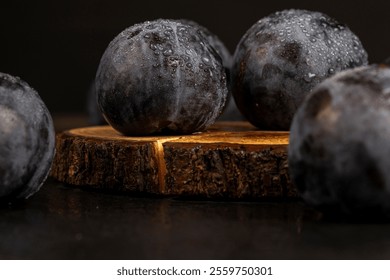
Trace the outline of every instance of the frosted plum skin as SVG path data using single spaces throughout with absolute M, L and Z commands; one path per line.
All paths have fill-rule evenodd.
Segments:
M 320 210 L 328 217 L 335 219 L 343 218 L 373 221 L 386 219 L 390 219 L 390 160 L 389 156 L 390 152 L 390 68 L 383 65 L 372 65 L 349 70 L 339 73 L 320 84 L 309 94 L 295 116 L 291 128 L 288 155 L 291 176 L 303 199 L 309 204 Z
M 116 37 L 110 44 L 103 55 L 96 76 L 96 88 L 99 107 L 107 121 L 117 130 L 126 135 L 179 134 L 187 134 L 204 130 L 216 120 L 224 108 L 228 92 L 226 76 L 221 59 L 205 38 L 198 33 L 196 28 L 176 21 L 164 20 L 156 20 L 135 25 L 125 30 Z
M 285 10 L 271 15 L 262 19 L 253 25 L 242 38 L 237 47 L 233 58 L 232 75 L 232 90 L 237 106 L 246 118 L 253 124 L 261 129 L 274 130 L 289 130 L 293 116 L 307 94 L 320 82 L 338 72 L 347 69 L 367 64 L 367 54 L 357 36 L 346 26 L 322 13 L 303 10 Z
M 0 201 L 8 201 L 27 198 L 39 190 L 49 174 L 55 150 L 55 135 L 54 128 L 51 116 L 47 108 L 37 92 L 26 83 L 19 78 L 4 73 L 0 73 L 0 183 Z

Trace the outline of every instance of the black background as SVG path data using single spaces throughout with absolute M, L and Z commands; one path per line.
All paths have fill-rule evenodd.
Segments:
M 295 1 L 255 1 L 243 0 L 231 2 L 204 0 L 146 1 L 104 0 L 37 1 L 14 1 L 1 3 L 0 10 L 0 71 L 21 77 L 38 91 L 52 113 L 69 112 L 84 112 L 86 105 L 86 94 L 95 74 L 101 56 L 108 44 L 120 31 L 133 24 L 158 18 L 184 18 L 191 19 L 205 26 L 221 38 L 233 54 L 236 45 L 247 29 L 259 19 L 275 11 L 291 8 L 296 8 L 321 11 L 348 25 L 360 38 L 368 53 L 370 63 L 378 63 L 390 55 L 390 1 L 377 2 L 371 1 L 311 1 L 307 0 Z

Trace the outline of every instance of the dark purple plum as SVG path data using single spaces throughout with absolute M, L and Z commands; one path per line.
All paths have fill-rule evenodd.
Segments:
M 372 65 L 344 71 L 326 80 L 316 87 L 307 97 L 297 112 L 292 122 L 288 155 L 291 176 L 304 200 L 309 204 L 324 212 L 326 216 L 334 218 L 346 218 L 374 220 L 390 218 L 390 76 L 390 67 L 383 65 Z
M 95 83 L 99 107 L 108 123 L 117 130 L 126 135 L 179 134 L 187 134 L 204 130 L 216 120 L 221 113 L 225 105 L 228 92 L 225 71 L 220 57 L 207 40 L 192 26 L 175 21 L 159 19 L 154 21 L 141 23 L 128 28 L 122 32 L 111 42 L 103 55 L 98 69 Z
M 223 42 L 219 38 L 219 37 L 210 31 L 210 30 L 196 22 L 186 19 L 182 19 L 180 20 L 176 20 L 182 23 L 193 26 L 193 27 L 198 29 L 198 32 L 201 32 L 204 37 L 208 40 L 210 44 L 215 50 L 217 54 L 221 57 L 223 65 L 225 69 L 228 85 L 229 86 L 230 71 L 232 62 L 232 57 L 230 52 Z M 87 104 L 88 120 L 90 124 L 95 125 L 101 125 L 106 123 L 98 107 L 96 99 L 95 88 L 95 82 L 93 82 L 88 91 L 87 96 Z M 229 92 L 227 103 L 225 109 L 218 119 L 219 120 L 229 121 L 236 120 L 244 120 L 242 115 L 237 108 L 235 104 L 234 100 Z
M 289 130 L 293 116 L 305 97 L 317 84 L 334 74 L 343 70 L 367 64 L 367 55 L 359 39 L 346 25 L 342 24 L 322 13 L 303 10 L 285 10 L 273 14 L 258 21 L 249 29 L 241 39 L 234 54 L 232 70 L 232 91 L 238 107 L 247 119 L 254 125 L 261 129 L 272 130 Z
M 7 74 L 0 73 L 0 186 L 0 201 L 10 201 L 16 199 L 27 198 L 39 190 L 49 173 L 54 155 L 55 145 L 55 134 L 52 119 L 50 114 L 44 103 L 36 91 L 18 77 L 14 77 Z

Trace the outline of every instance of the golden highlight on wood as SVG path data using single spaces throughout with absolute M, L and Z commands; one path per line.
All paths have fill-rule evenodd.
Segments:
M 288 132 L 261 131 L 245 122 L 218 122 L 207 131 L 190 135 L 139 137 L 123 136 L 109 126 L 84 127 L 70 130 L 57 134 L 56 154 L 51 172 L 51 176 L 62 182 L 72 185 L 92 187 L 123 192 L 215 199 L 249 199 L 297 197 L 297 192 L 290 180 L 287 163 Z

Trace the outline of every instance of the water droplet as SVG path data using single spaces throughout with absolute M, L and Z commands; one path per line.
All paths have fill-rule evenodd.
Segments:
M 149 46 L 151 50 L 156 50 L 157 48 L 157 46 L 155 44 L 151 43 L 150 46 Z
M 146 28 L 149 29 L 149 30 L 157 28 L 156 27 L 156 25 L 152 24 L 148 25 L 147 24 Z
M 163 51 L 163 55 L 165 56 L 169 56 L 173 54 L 173 53 L 172 49 L 167 49 Z
M 206 64 L 209 64 L 210 62 L 209 58 L 205 57 L 202 57 L 202 61 Z
M 307 76 L 306 74 L 303 78 L 307 83 L 311 82 L 314 77 L 316 77 L 316 74 L 311 73 L 309 72 Z
M 168 31 L 166 31 L 163 33 L 167 36 L 165 37 L 171 37 L 172 35 L 172 31 L 166 30 Z
M 328 73 L 330 74 L 334 74 L 335 72 L 336 71 L 332 68 L 329 68 Z

